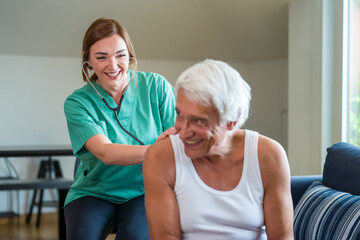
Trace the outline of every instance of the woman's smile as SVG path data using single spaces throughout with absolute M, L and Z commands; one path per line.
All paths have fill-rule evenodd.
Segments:
M 121 71 L 120 70 L 116 72 L 106 72 L 104 73 L 110 77 L 108 78 L 116 79 L 118 75 L 119 75 Z

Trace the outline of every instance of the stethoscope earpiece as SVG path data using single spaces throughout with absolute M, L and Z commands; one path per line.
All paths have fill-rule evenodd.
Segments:
M 92 68 L 88 62 L 86 60 L 84 63 L 83 61 L 83 66 L 86 65 L 87 65 L 87 66 L 91 71 L 92 69 Z
M 84 65 L 89 63 L 86 61 L 84 63 L 83 61 L 82 67 L 82 71 L 87 81 L 92 87 L 104 102 L 104 97 L 102 96 L 91 82 L 89 79 L 89 78 L 84 68 Z

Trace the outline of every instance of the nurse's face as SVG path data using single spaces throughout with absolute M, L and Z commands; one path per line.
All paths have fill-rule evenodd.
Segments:
M 123 38 L 116 34 L 102 39 L 94 43 L 90 48 L 90 54 L 88 63 L 93 69 L 98 78 L 97 83 L 105 89 L 110 91 L 117 90 L 123 90 L 127 83 L 127 72 L 129 65 L 129 56 L 127 47 L 125 42 Z

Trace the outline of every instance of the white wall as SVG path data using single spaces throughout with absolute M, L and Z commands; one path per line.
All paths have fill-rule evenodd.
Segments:
M 321 174 L 326 154 L 326 148 L 341 140 L 342 110 L 341 112 L 342 93 L 342 1 L 334 0 L 295 0 L 290 3 L 289 12 L 289 75 L 288 102 L 289 106 L 288 149 L 289 160 L 293 175 L 314 174 Z
M 75 90 L 83 85 L 80 69 L 80 58 L 67 58 L 34 56 L 0 55 L 0 77 L 1 81 L 0 94 L 0 107 L 1 111 L 0 124 L 0 147 L 9 146 L 36 145 L 70 145 L 63 109 L 64 99 Z M 252 88 L 251 116 L 244 127 L 258 131 L 277 140 L 286 147 L 286 140 L 282 136 L 287 127 L 282 127 L 281 116 L 282 112 L 287 106 L 287 59 L 250 64 L 236 63 L 229 63 L 239 71 Z M 138 69 L 144 71 L 151 71 L 159 73 L 166 77 L 170 83 L 175 84 L 178 75 L 184 70 L 195 63 L 194 61 L 140 60 L 138 62 Z M 35 178 L 41 158 L 9 158 L 19 173 L 20 178 Z M 74 157 L 59 157 L 64 177 L 73 179 L 73 171 Z M 20 212 L 25 213 L 32 195 L 30 191 L 20 191 Z M 6 201 L 0 201 L 0 211 L 8 208 Z M 0 158 L 0 175 L 5 174 L 3 162 Z M 46 199 L 53 197 L 54 193 L 46 190 Z M 6 199 L 6 193 L 0 191 L 0 199 Z M 44 208 L 44 211 L 51 211 L 56 209 Z
M 252 88 L 252 94 L 250 118 L 244 127 L 255 130 L 278 141 L 287 151 L 287 120 L 288 100 L 287 102 L 288 95 L 287 91 L 288 87 L 288 73 L 287 71 L 288 59 L 281 59 L 256 63 L 248 65 L 248 78 L 244 77 L 248 82 Z
M 65 97 L 71 93 L 74 89 L 79 87 L 83 84 L 78 80 L 81 76 L 78 69 L 80 65 L 80 59 L 72 58 L 62 58 L 8 55 L 0 55 L 0 77 L 1 81 L 0 94 L 0 107 L 1 111 L 0 124 L 0 146 L 45 145 L 70 145 L 65 118 L 63 112 L 63 104 Z M 21 178 L 35 178 L 41 158 L 11 158 L 10 160 L 19 174 Z M 60 157 L 61 164 L 64 177 L 72 178 L 74 157 Z M 26 209 L 32 195 L 31 191 L 20 191 L 21 207 L 21 213 Z M 0 173 L 3 177 L 6 174 L 3 159 L 0 159 Z M 45 191 L 45 195 L 46 199 L 53 195 L 53 191 Z M 6 201 L 0 201 L 0 210 L 4 209 Z M 0 198 L 5 199 L 6 193 L 0 192 Z
M 185 61 L 163 60 L 149 60 L 142 59 L 138 60 L 138 69 L 141 71 L 146 71 L 158 73 L 162 75 L 174 86 L 179 75 L 187 68 L 191 66 L 197 62 L 193 61 Z
M 70 94 L 73 89 L 82 85 L 79 80 L 80 74 L 78 70 L 80 63 L 79 59 L 68 58 L 34 57 L 26 56 L 0 55 L 0 73 L 1 81 L 0 96 L 1 108 L 0 131 L 3 137 L 0 140 L 0 145 L 45 145 L 68 144 L 69 140 L 66 130 L 66 124 L 63 112 L 63 103 L 66 96 Z M 58 128 L 58 132 L 53 130 Z
M 292 173 L 299 174 L 319 174 L 321 169 L 320 163 L 321 159 L 320 151 L 321 115 L 321 67 L 319 63 L 321 55 L 321 1 L 303 0 L 305 1 L 295 1 L 290 5 L 289 24 L 289 125 L 289 159 Z

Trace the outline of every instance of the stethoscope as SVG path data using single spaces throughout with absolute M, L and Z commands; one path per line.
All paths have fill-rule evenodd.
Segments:
M 107 107 L 114 112 L 116 120 L 121 129 L 140 144 L 141 145 L 145 145 L 144 143 L 137 138 L 132 134 L 125 129 L 119 121 L 117 111 L 121 112 L 120 111 L 122 103 L 123 100 L 127 89 L 130 83 L 126 86 L 120 99 L 119 105 L 118 106 L 114 108 L 109 105 L 106 100 L 95 87 L 91 82 L 88 77 L 84 69 L 84 65 L 89 63 L 85 61 L 82 65 L 82 70 L 85 76 L 87 81 L 100 97 Z

